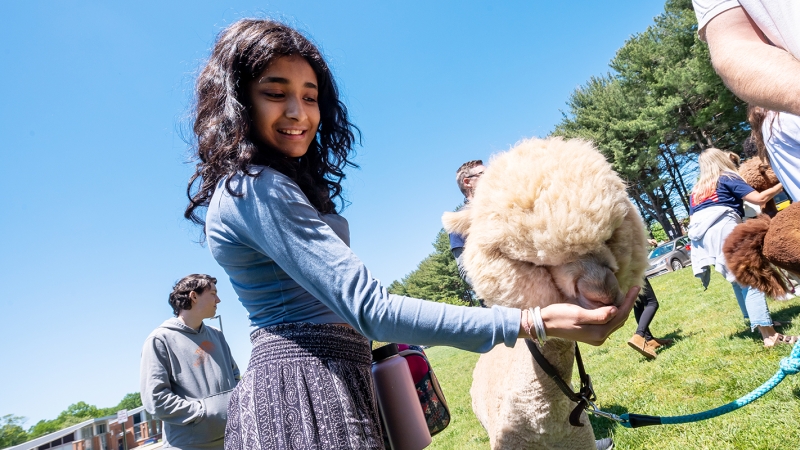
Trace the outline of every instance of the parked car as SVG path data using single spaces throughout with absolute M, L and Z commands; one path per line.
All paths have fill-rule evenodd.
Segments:
M 690 239 L 684 236 L 677 239 L 658 246 L 652 250 L 648 256 L 650 265 L 645 273 L 645 277 L 649 278 L 672 271 L 676 271 L 686 266 L 691 265 L 691 250 Z

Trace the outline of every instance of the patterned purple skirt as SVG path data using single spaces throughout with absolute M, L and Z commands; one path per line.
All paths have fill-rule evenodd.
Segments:
M 251 335 L 253 349 L 248 368 L 241 381 L 234 390 L 228 406 L 228 418 L 225 433 L 225 450 L 310 449 L 383 449 L 383 439 L 371 373 L 371 353 L 368 340 L 350 328 L 328 324 L 293 323 L 259 329 Z

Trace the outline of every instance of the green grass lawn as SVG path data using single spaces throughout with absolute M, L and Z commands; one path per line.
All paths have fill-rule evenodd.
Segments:
M 752 334 L 745 325 L 729 283 L 715 273 L 708 290 L 704 292 L 700 283 L 689 268 L 650 280 L 661 305 L 650 328 L 657 337 L 668 337 L 677 340 L 673 346 L 659 350 L 658 359 L 648 361 L 625 344 L 635 330 L 636 324 L 632 314 L 627 323 L 601 347 L 580 345 L 587 371 L 592 377 L 600 407 L 615 414 L 630 413 L 667 416 L 696 413 L 725 404 L 747 394 L 770 378 L 777 370 L 780 359 L 789 355 L 792 346 L 781 345 L 771 349 L 764 349 L 757 332 Z M 603 418 L 590 418 L 597 437 L 613 436 L 617 449 L 763 449 L 767 450 L 800 449 L 800 374 L 789 376 L 773 390 L 750 405 L 720 417 L 696 423 L 627 429 Z M 441 383 L 453 416 L 450 426 L 433 439 L 432 449 L 488 449 L 488 437 L 472 412 L 469 390 L 478 355 L 446 347 L 437 347 L 426 350 Z M 785 302 L 768 301 L 773 318 L 782 321 L 794 320 L 794 324 L 783 328 L 784 334 L 800 334 L 800 299 Z

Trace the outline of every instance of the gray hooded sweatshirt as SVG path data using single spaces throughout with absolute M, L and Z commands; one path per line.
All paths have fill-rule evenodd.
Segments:
M 176 318 L 171 318 L 151 333 L 145 341 L 142 353 L 140 381 L 142 402 L 147 411 L 163 421 L 165 447 L 185 450 L 200 449 L 223 449 L 228 402 L 232 390 L 240 379 L 240 374 L 224 336 L 219 330 L 202 324 L 199 330 L 192 329 Z

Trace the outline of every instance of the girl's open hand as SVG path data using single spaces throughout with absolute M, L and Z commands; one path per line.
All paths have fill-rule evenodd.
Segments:
M 620 306 L 604 306 L 593 309 L 589 309 L 570 303 L 559 303 L 550 305 L 540 309 L 547 336 L 582 342 L 597 346 L 602 345 L 610 335 L 624 324 L 629 315 L 635 301 L 640 290 L 640 286 L 634 286 L 629 290 Z

